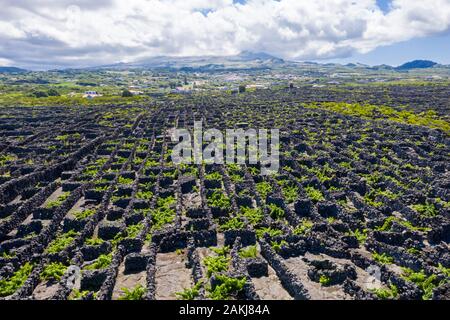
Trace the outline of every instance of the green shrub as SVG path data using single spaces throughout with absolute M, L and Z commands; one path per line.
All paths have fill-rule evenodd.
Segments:
M 65 142 L 69 139 L 70 136 L 67 134 L 63 135 L 58 135 L 55 139 L 55 140 Z
M 79 291 L 78 289 L 74 289 L 69 296 L 69 300 L 81 300 L 85 298 L 90 292 L 91 291 Z M 94 293 L 94 300 L 96 297 L 96 293 Z
M 4 166 L 7 162 L 12 162 L 16 160 L 17 160 L 17 156 L 9 154 L 2 154 L 4 155 L 0 155 L 0 166 Z
M 157 207 L 162 208 L 167 208 L 175 204 L 176 202 L 176 201 L 175 197 L 171 196 L 167 196 L 169 197 L 162 198 L 162 197 L 157 199 Z
M 261 239 L 266 233 L 271 237 L 279 236 L 283 234 L 282 230 L 276 229 L 274 229 L 270 227 L 262 227 L 264 228 L 260 228 L 256 229 L 256 233 L 257 237 Z
M 232 296 L 237 294 L 242 291 L 246 283 L 246 278 L 234 278 L 223 275 L 216 275 L 216 279 L 220 284 L 216 285 L 214 288 L 209 290 L 209 298 L 213 300 L 228 300 Z
M 119 176 L 118 181 L 119 184 L 125 185 L 129 185 L 133 183 L 134 181 L 133 179 L 129 178 L 124 178 L 126 177 Z
M 46 265 L 40 276 L 42 280 L 47 281 L 53 280 L 56 281 L 60 281 L 62 277 L 67 269 L 67 266 L 59 262 L 53 262 L 47 265 Z
M 375 293 L 378 298 L 384 300 L 397 298 L 398 294 L 398 288 L 394 285 L 390 284 L 389 288 L 381 288 L 370 290 L 371 292 Z
M 143 300 L 144 296 L 145 295 L 147 291 L 142 285 L 139 285 L 132 289 L 124 288 L 122 288 L 123 293 L 124 294 L 119 297 L 119 300 Z
M 131 225 L 126 228 L 126 232 L 127 238 L 132 239 L 136 238 L 143 229 L 144 228 L 144 224 L 143 223 L 139 223 L 141 224 Z
M 86 239 L 85 243 L 86 245 L 95 246 L 101 245 L 101 244 L 105 241 L 99 238 L 89 238 L 87 239 Z
M 260 174 L 260 170 L 258 168 L 254 167 L 248 167 L 248 170 L 252 176 L 256 176 Z
M 176 216 L 176 214 L 175 210 L 167 207 L 161 207 L 163 208 L 158 208 L 151 211 L 152 228 L 150 229 L 153 231 L 162 229 L 164 226 L 169 224 L 173 222 Z
M 182 292 L 177 292 L 176 295 L 179 300 L 193 300 L 198 297 L 200 293 L 200 289 L 202 285 L 202 281 L 200 281 L 191 288 L 184 289 Z
M 382 202 L 378 201 L 375 200 L 377 196 L 377 195 L 376 191 L 372 191 L 364 195 L 364 201 L 369 205 L 375 208 L 380 208 L 383 204 Z
M 7 259 L 11 259 L 15 257 L 15 253 L 10 253 L 6 251 L 4 251 L 1 255 L 2 258 Z
M 264 217 L 263 213 L 261 209 L 257 208 L 240 207 L 240 209 L 243 215 L 248 221 L 253 226 L 262 222 Z
M 225 246 L 221 247 L 211 247 L 210 249 L 215 253 L 220 256 L 224 256 L 225 257 L 229 255 L 231 250 L 229 246 Z
M 351 231 L 347 234 L 356 238 L 359 244 L 364 244 L 367 239 L 367 235 L 368 231 L 367 229 L 363 229 L 361 232 L 359 229 L 354 230 L 356 231 Z
M 289 245 L 287 241 L 283 240 L 282 240 L 278 242 L 276 241 L 272 241 L 271 244 L 272 249 L 276 252 L 280 252 L 283 246 L 287 246 Z
M 111 253 L 109 254 L 103 254 L 98 257 L 95 262 L 89 265 L 84 268 L 86 270 L 96 270 L 108 268 L 112 262 L 113 256 L 113 254 Z
M 22 287 L 26 280 L 27 280 L 33 269 L 33 265 L 27 262 L 17 271 L 8 279 L 0 279 L 0 297 L 5 297 L 11 295 L 17 291 L 21 287 Z
M 438 285 L 437 280 L 437 276 L 433 275 L 427 276 L 423 270 L 419 272 L 415 272 L 408 268 L 402 268 L 403 272 L 402 277 L 406 280 L 415 283 L 423 293 L 422 298 L 424 300 L 430 300 L 432 297 L 434 287 L 435 289 Z
M 380 254 L 379 254 L 375 252 L 375 253 L 372 254 L 373 260 L 381 264 L 390 264 L 394 262 L 393 258 L 384 253 Z
M 336 218 L 334 217 L 327 217 L 326 220 L 329 224 L 332 224 L 336 222 Z
M 397 222 L 399 224 L 412 231 L 424 232 L 428 232 L 432 230 L 431 229 L 426 227 L 417 227 L 412 225 L 409 221 L 403 220 L 394 216 L 389 216 L 384 222 L 382 226 L 374 228 L 376 229 L 374 230 L 381 231 L 390 231 L 393 224 L 393 222 Z
M 239 183 L 245 182 L 244 181 L 244 177 L 241 176 L 237 174 L 231 174 L 230 177 L 231 181 L 236 184 Z
M 428 203 L 428 202 L 425 204 L 417 204 L 412 206 L 413 210 L 417 211 L 420 215 L 426 217 L 430 218 L 434 217 L 438 215 L 438 212 L 434 204 L 432 203 Z
M 436 203 L 440 204 L 446 209 L 450 209 L 450 202 L 445 201 L 440 198 L 437 198 L 435 199 Z
M 421 251 L 419 249 L 415 248 L 409 248 L 406 250 L 409 254 L 416 255 L 420 255 L 421 253 Z
M 285 215 L 285 211 L 280 207 L 275 204 L 272 203 L 268 205 L 269 211 L 270 216 L 275 220 L 279 220 L 283 219 Z
M 440 129 L 447 133 L 450 133 L 450 123 L 443 119 L 437 118 L 436 114 L 432 112 L 428 112 L 416 113 L 412 111 L 404 110 L 399 111 L 387 106 L 380 106 L 365 104 L 366 105 L 356 104 L 358 103 L 352 104 L 337 102 L 322 102 L 318 103 L 304 104 L 304 108 L 323 109 L 342 114 L 354 116 L 378 121 L 387 119 L 394 122 L 427 127 L 431 128 Z
M 315 202 L 321 201 L 325 200 L 325 199 L 321 191 L 315 188 L 310 186 L 305 188 L 305 191 L 311 200 Z
M 212 173 L 205 175 L 205 179 L 208 180 L 217 180 L 221 181 L 222 179 L 222 175 L 218 172 L 212 172 Z
M 445 275 L 445 277 L 449 278 L 450 281 L 450 268 L 447 268 L 443 266 L 443 265 L 439 263 L 438 265 L 438 269 L 441 273 Z
M 87 218 L 95 214 L 96 212 L 96 210 L 94 209 L 86 209 L 86 210 L 75 212 L 74 215 L 77 220 L 82 220 Z
M 157 167 L 161 164 L 159 162 L 151 159 L 147 159 L 144 166 L 147 168 L 150 168 Z
M 65 249 L 75 241 L 75 238 L 80 234 L 72 230 L 70 230 L 70 231 L 66 233 L 61 235 L 54 240 L 50 243 L 46 250 L 46 253 L 57 253 Z
M 227 271 L 229 265 L 230 259 L 229 257 L 221 256 L 209 256 L 204 258 L 203 262 L 207 270 L 207 276 L 211 278 L 211 275 L 225 271 Z
M 239 256 L 242 258 L 256 258 L 258 253 L 256 245 L 252 246 L 250 246 L 246 248 L 242 248 L 239 252 Z
M 273 190 L 271 184 L 268 182 L 262 181 L 264 182 L 261 182 L 256 184 L 256 190 L 264 201 L 266 200 L 267 195 L 271 193 Z
M 138 191 L 136 194 L 136 198 L 138 199 L 147 200 L 151 200 L 153 196 L 153 193 L 150 191 Z
M 208 197 L 207 202 L 208 206 L 215 208 L 219 208 L 223 210 L 229 210 L 231 207 L 231 202 L 229 198 L 225 195 L 223 193 L 221 190 L 216 190 Z
M 241 166 L 239 164 L 229 163 L 231 164 L 226 164 L 226 166 L 228 169 L 228 170 L 236 172 L 241 170 Z
M 325 275 L 321 275 L 319 279 L 319 283 L 323 286 L 327 286 L 331 283 L 332 279 L 329 277 Z
M 283 187 L 282 188 L 282 192 L 285 199 L 287 203 L 293 203 L 298 197 L 299 190 L 297 186 L 285 186 Z
M 47 203 L 45 207 L 48 209 L 52 209 L 53 208 L 58 207 L 70 196 L 70 192 L 66 192 L 58 196 L 56 200 L 50 201 Z
M 330 164 L 325 164 L 322 168 L 315 167 L 308 169 L 308 172 L 313 173 L 318 179 L 321 183 L 325 183 L 327 181 L 331 180 L 335 173 L 333 169 L 328 165 Z
M 302 222 L 293 230 L 294 235 L 304 235 L 310 232 L 314 224 L 313 222 L 309 220 L 303 219 Z
M 225 223 L 219 226 L 221 231 L 234 230 L 239 230 L 243 229 L 245 225 L 243 221 L 238 217 L 234 217 L 230 219 Z
M 94 189 L 94 191 L 98 192 L 102 192 L 107 190 L 109 186 L 107 185 L 103 186 L 96 186 Z

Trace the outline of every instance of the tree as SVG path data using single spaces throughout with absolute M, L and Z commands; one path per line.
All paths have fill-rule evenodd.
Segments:
M 122 93 L 122 97 L 131 97 L 133 96 L 132 92 L 128 91 L 130 90 L 125 89 Z
M 57 90 L 52 88 L 53 89 L 48 90 L 47 92 L 48 96 L 60 96 L 60 94 Z
M 43 98 L 48 97 L 48 94 L 46 92 L 42 91 L 34 91 L 33 94 L 36 98 Z
M 243 93 L 246 92 L 246 86 L 244 85 L 240 85 L 239 88 L 239 93 Z

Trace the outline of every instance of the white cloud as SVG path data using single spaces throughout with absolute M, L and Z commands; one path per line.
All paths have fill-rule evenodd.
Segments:
M 21 65 L 39 66 L 41 62 L 59 65 L 84 65 L 122 61 L 129 61 L 147 56 L 164 55 L 225 55 L 236 54 L 242 50 L 263 51 L 288 59 L 316 59 L 348 56 L 355 52 L 368 52 L 380 46 L 447 31 L 450 29 L 450 0 L 393 0 L 390 12 L 384 14 L 374 0 L 249 0 L 244 4 L 236 4 L 231 0 L 129 0 L 125 1 L 113 0 L 90 1 L 86 0 L 60 1 L 0 0 L 3 9 L 0 13 L 0 57 Z
M 14 63 L 12 61 L 8 59 L 0 58 L 0 66 L 10 66 Z

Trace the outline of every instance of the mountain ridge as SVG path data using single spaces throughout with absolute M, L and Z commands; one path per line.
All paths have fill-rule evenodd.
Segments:
M 431 68 L 439 64 L 435 62 L 428 60 L 414 60 L 405 63 L 394 69 L 399 70 L 403 70 L 420 69 L 424 69 Z
M 396 67 L 385 64 L 371 66 L 366 64 L 356 62 L 344 64 L 338 63 L 323 63 L 311 61 L 293 61 L 285 60 L 264 52 L 243 51 L 237 55 L 227 56 L 186 56 L 182 57 L 164 56 L 149 57 L 132 62 L 121 62 L 110 64 L 82 68 L 74 68 L 52 69 L 62 71 L 67 70 L 116 70 L 139 69 L 166 69 L 174 71 L 180 71 L 195 72 L 234 71 L 254 69 L 273 69 L 284 66 L 289 67 L 315 66 L 320 67 L 339 67 L 359 69 L 395 71 L 401 72 L 416 69 L 423 69 L 439 67 L 450 68 L 450 65 L 442 65 L 430 60 L 413 60 Z M 29 71 L 18 67 L 7 66 L 0 66 L 0 73 L 22 73 Z
M 160 56 L 147 58 L 128 63 L 121 62 L 119 63 L 100 66 L 87 68 L 88 69 L 117 69 L 140 68 L 158 69 L 165 68 L 179 70 L 206 71 L 252 69 L 265 69 L 274 67 L 276 65 L 285 64 L 284 60 L 263 52 L 258 52 L 244 51 L 239 54 L 231 56 L 196 56 L 176 57 Z
M 16 67 L 4 66 L 0 66 L 0 73 L 23 73 L 28 71 L 28 70 Z
M 153 69 L 166 68 L 184 71 L 210 71 L 233 70 L 258 69 L 269 69 L 285 65 L 291 65 L 306 64 L 329 67 L 338 66 L 352 68 L 363 68 L 377 70 L 408 71 L 406 70 L 430 68 L 438 66 L 449 67 L 429 60 L 413 60 L 396 67 L 386 64 L 372 66 L 357 62 L 344 64 L 336 63 L 323 63 L 304 61 L 290 61 L 279 58 L 264 52 L 260 52 L 242 51 L 240 54 L 232 56 L 201 56 L 179 57 L 172 57 L 164 56 L 152 57 L 129 63 L 120 63 L 88 68 L 91 69 L 100 69 L 111 68 L 116 69 L 139 68 L 146 68 Z

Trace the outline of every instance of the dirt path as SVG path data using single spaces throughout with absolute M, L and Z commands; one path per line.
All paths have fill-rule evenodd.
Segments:
M 119 266 L 118 274 L 113 292 L 113 297 L 112 295 L 113 300 L 117 300 L 123 293 L 123 288 L 132 289 L 139 285 L 146 286 L 146 272 L 144 271 L 138 273 L 124 274 L 125 267 L 124 262 Z
M 352 298 L 347 295 L 339 285 L 331 286 L 327 287 L 313 281 L 309 278 L 307 273 L 310 267 L 302 260 L 302 257 L 295 257 L 293 258 L 289 258 L 284 261 L 288 268 L 297 275 L 298 278 L 310 295 L 312 300 L 347 300 Z
M 33 292 L 33 294 L 34 298 L 38 300 L 49 300 L 56 293 L 59 287 L 58 288 L 58 283 L 54 283 L 42 282 L 40 284 L 39 283 Z
M 289 294 L 283 287 L 274 270 L 269 266 L 268 269 L 268 277 L 252 278 L 252 281 L 256 291 L 259 296 L 262 300 L 292 300 L 292 298 Z
M 185 253 L 179 254 L 173 252 L 169 253 L 163 253 L 157 254 L 156 263 L 156 300 L 177 300 L 176 293 L 182 291 L 187 288 L 190 288 L 193 284 L 191 274 L 191 270 L 187 268 L 185 264 L 187 259 Z

